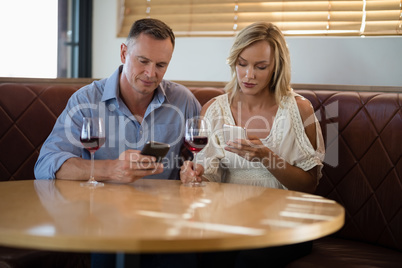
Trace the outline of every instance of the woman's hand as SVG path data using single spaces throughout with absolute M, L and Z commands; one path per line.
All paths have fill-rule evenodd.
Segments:
M 186 184 L 194 181 L 194 177 L 196 180 L 196 181 L 200 182 L 202 181 L 202 177 L 201 177 L 204 173 L 204 168 L 202 165 L 198 164 L 196 164 L 196 171 L 192 170 L 194 169 L 194 163 L 190 161 L 185 161 L 182 167 L 181 168 L 180 175 L 180 179 L 182 182 L 182 183 Z
M 263 162 L 271 157 L 272 152 L 269 148 L 264 145 L 258 137 L 254 136 L 248 136 L 248 139 L 240 139 L 233 141 L 227 142 L 227 147 L 226 145 L 225 150 L 229 151 L 238 155 L 249 161 L 256 162 Z
M 259 138 L 254 136 L 249 136 L 249 140 L 244 139 L 228 142 L 225 150 L 235 153 L 249 161 L 259 162 L 266 167 L 273 176 L 286 187 L 290 190 L 300 191 L 310 193 L 314 193 L 317 183 L 317 166 L 308 171 L 305 171 L 288 163 L 282 158 L 277 155 L 267 147 L 263 145 Z

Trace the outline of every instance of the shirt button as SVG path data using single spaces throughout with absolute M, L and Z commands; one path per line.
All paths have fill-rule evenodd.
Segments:
M 109 111 L 112 112 L 116 110 L 116 106 L 114 104 L 110 104 L 108 107 Z

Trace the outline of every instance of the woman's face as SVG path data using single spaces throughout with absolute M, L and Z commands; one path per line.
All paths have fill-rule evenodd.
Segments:
M 274 52 L 268 42 L 264 41 L 257 41 L 244 49 L 240 54 L 237 60 L 236 65 L 236 72 L 239 86 L 244 94 L 249 94 L 254 95 L 268 89 L 272 76 L 274 69 L 275 62 L 274 61 Z

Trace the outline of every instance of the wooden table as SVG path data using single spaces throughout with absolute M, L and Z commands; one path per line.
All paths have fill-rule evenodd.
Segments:
M 56 180 L 50 181 L 20 181 L 0 182 L 0 245 L 69 251 L 145 253 L 158 252 L 180 252 L 243 249 L 291 244 L 316 239 L 330 234 L 341 228 L 344 223 L 344 208 L 334 201 L 317 196 L 297 192 L 243 185 L 211 183 L 202 188 L 191 188 L 183 186 L 180 181 L 156 180 L 143 179 L 129 185 L 107 184 L 101 188 L 92 189 L 80 187 L 80 182 Z

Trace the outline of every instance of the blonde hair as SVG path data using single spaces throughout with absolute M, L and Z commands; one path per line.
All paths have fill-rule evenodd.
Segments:
M 277 26 L 271 23 L 263 22 L 256 22 L 242 29 L 237 35 L 231 49 L 227 62 L 231 69 L 231 79 L 225 87 L 226 92 L 228 93 L 230 102 L 232 102 L 233 98 L 240 88 L 236 71 L 236 64 L 240 54 L 245 48 L 258 41 L 264 40 L 268 42 L 274 52 L 274 72 L 269 86 L 269 90 L 275 93 L 276 102 L 279 104 L 282 97 L 289 94 L 291 90 L 290 84 L 291 74 L 290 57 L 288 48 L 284 36 Z

